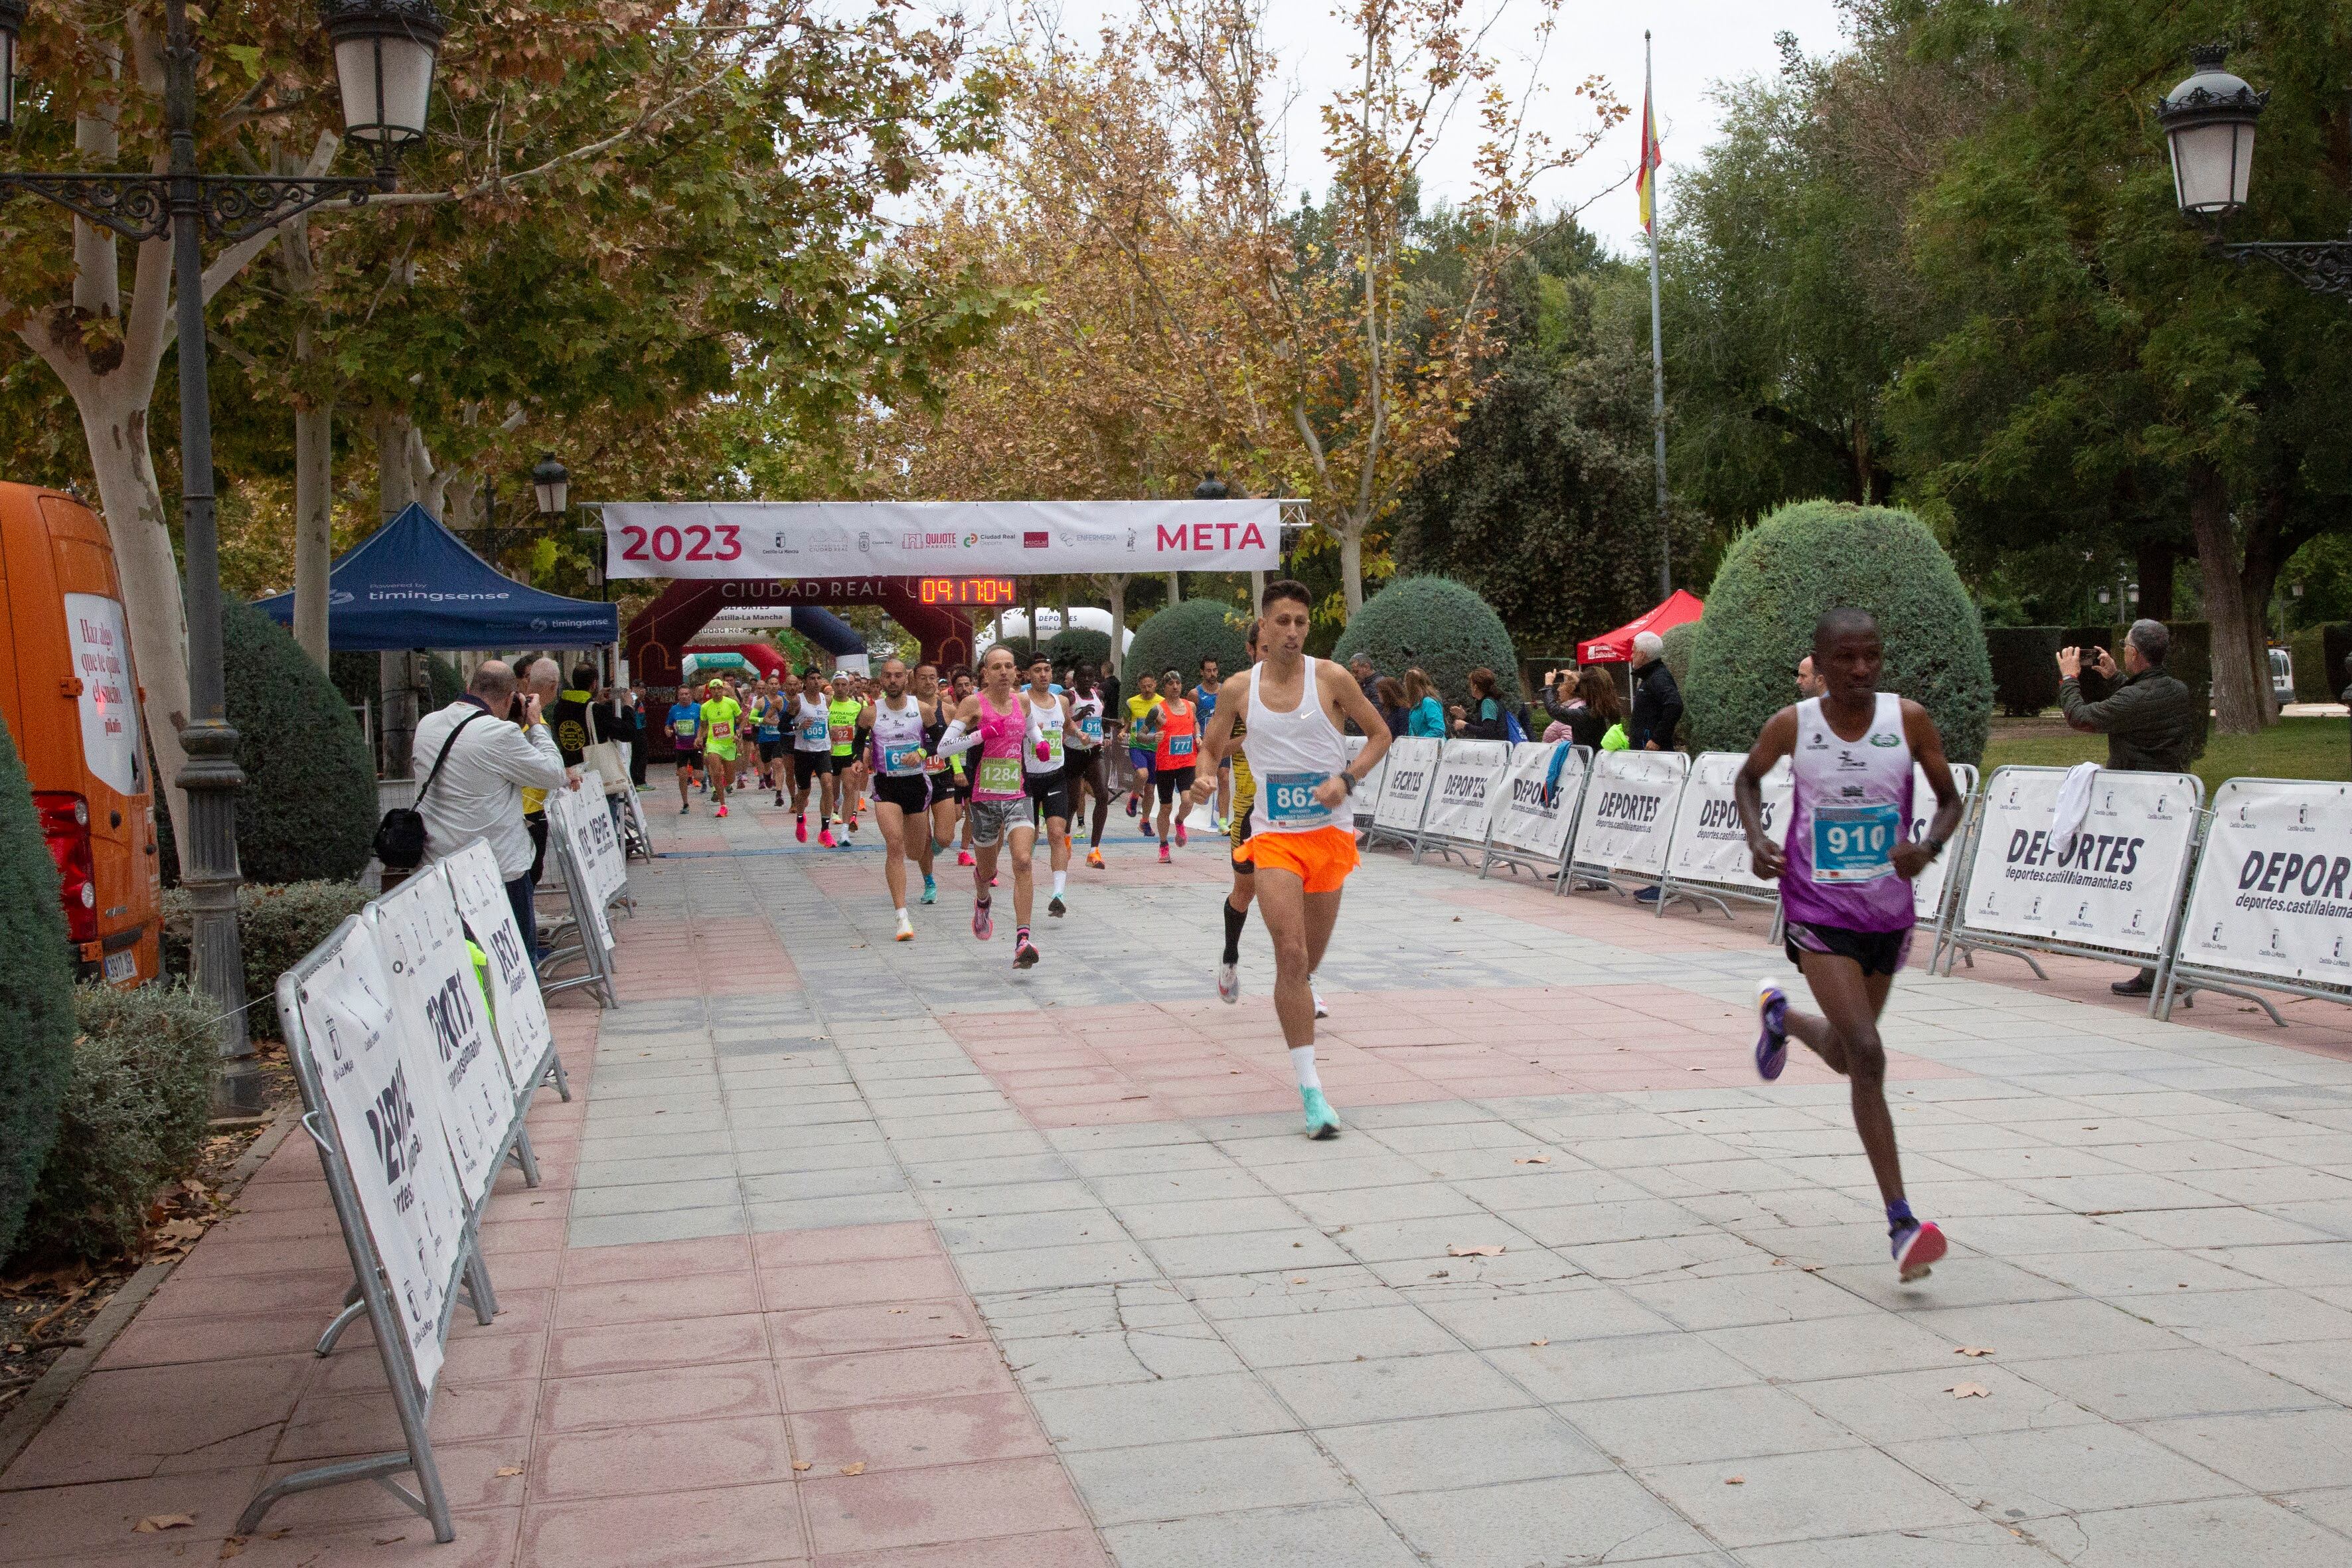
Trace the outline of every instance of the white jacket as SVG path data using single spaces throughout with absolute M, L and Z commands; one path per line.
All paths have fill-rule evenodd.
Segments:
M 420 719 L 412 742 L 412 769 L 422 784 L 454 728 L 469 714 L 483 714 L 459 734 L 438 774 L 415 805 L 426 827 L 425 863 L 457 853 L 477 837 L 486 839 L 496 856 L 502 879 L 510 881 L 528 873 L 534 856 L 521 806 L 521 788 L 559 789 L 566 785 L 566 771 L 555 742 L 543 722 L 524 731 L 467 697 Z

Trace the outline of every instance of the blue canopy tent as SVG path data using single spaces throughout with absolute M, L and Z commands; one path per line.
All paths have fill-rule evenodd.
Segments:
M 382 652 L 555 647 L 583 648 L 614 644 L 619 640 L 618 606 L 557 596 L 514 582 L 483 561 L 419 505 L 410 504 L 383 528 L 332 563 L 330 579 L 330 646 L 335 651 Z M 256 602 L 256 607 L 289 627 L 294 616 L 291 592 Z

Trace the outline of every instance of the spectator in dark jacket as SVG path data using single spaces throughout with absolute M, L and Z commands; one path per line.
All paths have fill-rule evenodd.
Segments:
M 1402 684 L 1393 678 L 1381 677 L 1377 681 L 1373 699 L 1392 737 L 1408 733 L 1409 714 Z
M 1656 633 L 1644 631 L 1635 637 L 1632 711 L 1627 727 L 1631 749 L 1659 751 L 1671 750 L 1685 707 L 1677 685 L 1663 660 L 1663 639 Z
M 2163 668 L 2168 650 L 2168 630 L 2161 622 L 2146 618 L 2136 621 L 2127 631 L 2123 665 L 2125 678 L 2107 699 L 2095 703 L 2084 701 L 2078 680 L 2085 660 L 2082 648 L 2062 648 L 2056 656 L 2062 679 L 2060 700 L 2068 722 L 2076 730 L 2107 734 L 2109 770 L 2179 773 L 2189 767 L 2200 728 L 2194 692 Z M 2142 968 L 2134 979 L 2115 983 L 2110 990 L 2122 996 L 2146 996 L 2153 990 L 2154 970 Z M 2118 668 L 2108 650 L 2095 647 L 2091 666 L 2110 680 Z
M 1457 726 L 1458 734 L 1466 739 L 1500 741 L 1507 738 L 1504 704 L 1500 697 L 1497 678 L 1493 670 L 1481 667 L 1469 671 L 1467 679 L 1471 693 L 1471 706 Z
M 1609 728 L 1624 721 L 1625 710 L 1612 679 L 1601 667 L 1589 666 L 1579 671 L 1555 672 L 1563 679 L 1555 685 L 1547 687 L 1543 702 L 1549 716 L 1568 728 L 1571 742 L 1598 752 Z

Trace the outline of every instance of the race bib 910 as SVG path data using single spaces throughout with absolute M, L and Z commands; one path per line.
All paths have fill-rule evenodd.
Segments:
M 1891 855 L 1900 832 L 1901 814 L 1897 805 L 1887 803 L 1874 805 L 1818 808 L 1811 819 L 1812 880 L 1818 884 L 1854 883 L 1879 879 L 1894 874 Z

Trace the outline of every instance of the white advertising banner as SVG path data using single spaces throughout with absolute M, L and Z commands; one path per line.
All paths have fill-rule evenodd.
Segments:
M 1405 737 L 1391 741 L 1389 762 L 1374 813 L 1375 827 L 1383 832 L 1409 837 L 1418 832 L 1423 817 L 1423 805 L 1433 785 L 1441 743 L 1436 738 Z
M 137 761 L 139 731 L 130 641 L 122 605 L 111 597 L 69 592 L 63 595 L 72 673 L 81 685 L 78 697 L 84 759 L 90 772 L 120 795 L 134 795 L 141 789 Z
M 591 885 L 600 901 L 608 902 L 625 889 L 626 878 L 625 854 L 616 830 L 601 774 L 593 769 L 584 773 L 582 784 L 573 800 L 592 852 Z
M 645 816 L 641 798 L 634 784 L 625 784 L 614 795 L 623 803 L 625 822 L 633 827 L 637 840 L 645 848 L 647 854 L 651 853 L 649 826 Z M 629 749 L 625 744 L 622 749 L 625 759 Z
M 1913 881 L 1916 920 L 1932 923 L 1936 919 L 1957 853 L 1948 851 L 1931 861 Z M 1915 763 L 1913 799 L 1906 841 L 1924 840 L 1936 809 L 1935 795 L 1923 768 Z M 1976 766 L 1965 763 L 1950 763 L 1949 767 L 1955 784 L 1964 800 L 1975 792 L 1979 776 Z
M 552 1042 L 551 1026 L 529 955 L 525 952 L 494 855 L 485 841 L 478 840 L 443 863 L 462 921 L 488 956 L 494 1012 L 493 1027 L 510 1079 L 520 1092 L 534 1086 Z
M 2154 960 L 2163 949 L 2167 923 L 2194 836 L 2198 814 L 2198 784 L 2192 775 L 2099 771 L 2091 789 L 2088 812 L 2076 832 L 2059 839 L 2051 831 L 2064 770 L 2005 766 L 1995 773 L 1987 790 L 1962 917 L 1967 928 L 2114 950 Z
M 438 1332 L 462 1245 L 465 1212 L 440 1121 L 439 1100 L 417 1085 L 395 1009 L 392 984 L 365 921 L 352 926 L 299 990 L 299 1011 L 337 1144 L 342 1152 L 374 1250 L 388 1273 L 390 1295 L 423 1390 L 431 1390 L 443 1359 Z
M 599 889 L 604 879 L 597 863 L 597 824 L 583 807 L 580 792 L 555 792 L 549 796 L 551 831 L 562 833 L 570 856 L 564 868 L 567 882 L 578 879 L 578 904 L 586 908 L 593 931 L 590 935 L 600 943 L 599 952 L 609 954 L 614 946 L 604 895 Z M 600 799 L 594 816 L 603 817 L 603 834 L 608 840 L 611 835 L 609 814 L 603 811 Z
M 1385 753 L 1369 774 L 1362 774 L 1349 804 L 1351 826 L 1361 826 L 1363 819 L 1370 817 L 1379 797 L 1387 765 Z M 1366 737 L 1359 735 L 1342 737 L 1351 766 L 1368 743 Z
M 1626 751 L 1606 752 L 1597 761 L 1586 789 L 1571 859 L 1577 864 L 1654 878 L 1663 875 L 1678 799 L 1685 784 L 1689 760 L 1683 752 Z
M 1501 782 L 1510 762 L 1511 743 L 1499 741 L 1463 740 L 1445 742 L 1435 770 L 1435 780 L 1423 829 L 1424 837 L 1484 847 L 1491 825 L 1494 805 L 1501 791 Z
M 1666 867 L 1675 881 L 1729 887 L 1777 896 L 1778 883 L 1756 877 L 1735 798 L 1735 782 L 1747 757 L 1738 752 L 1706 752 L 1694 759 L 1677 810 Z M 1786 837 L 1793 788 L 1791 763 L 1784 757 L 1765 776 L 1759 786 L 1763 831 L 1777 843 Z
M 1558 862 L 1573 830 L 1576 811 L 1589 763 L 1589 752 L 1568 742 L 1528 742 L 1514 745 L 1494 816 L 1493 845 L 1547 865 Z
M 449 882 L 437 865 L 412 877 L 370 906 L 368 915 L 392 987 L 394 1002 L 405 1026 L 417 1094 L 436 1094 L 461 1194 L 468 1205 L 478 1201 L 494 1180 L 516 1110 L 517 1095 L 493 1034 Z
M 2352 784 L 2233 778 L 2218 791 L 2178 951 L 2181 963 L 2334 987 L 2352 985 Z
M 1280 563 L 1279 501 L 1273 500 L 975 502 L 751 502 L 609 503 L 604 507 L 609 578 L 783 579 L 852 576 L 1278 571 Z

